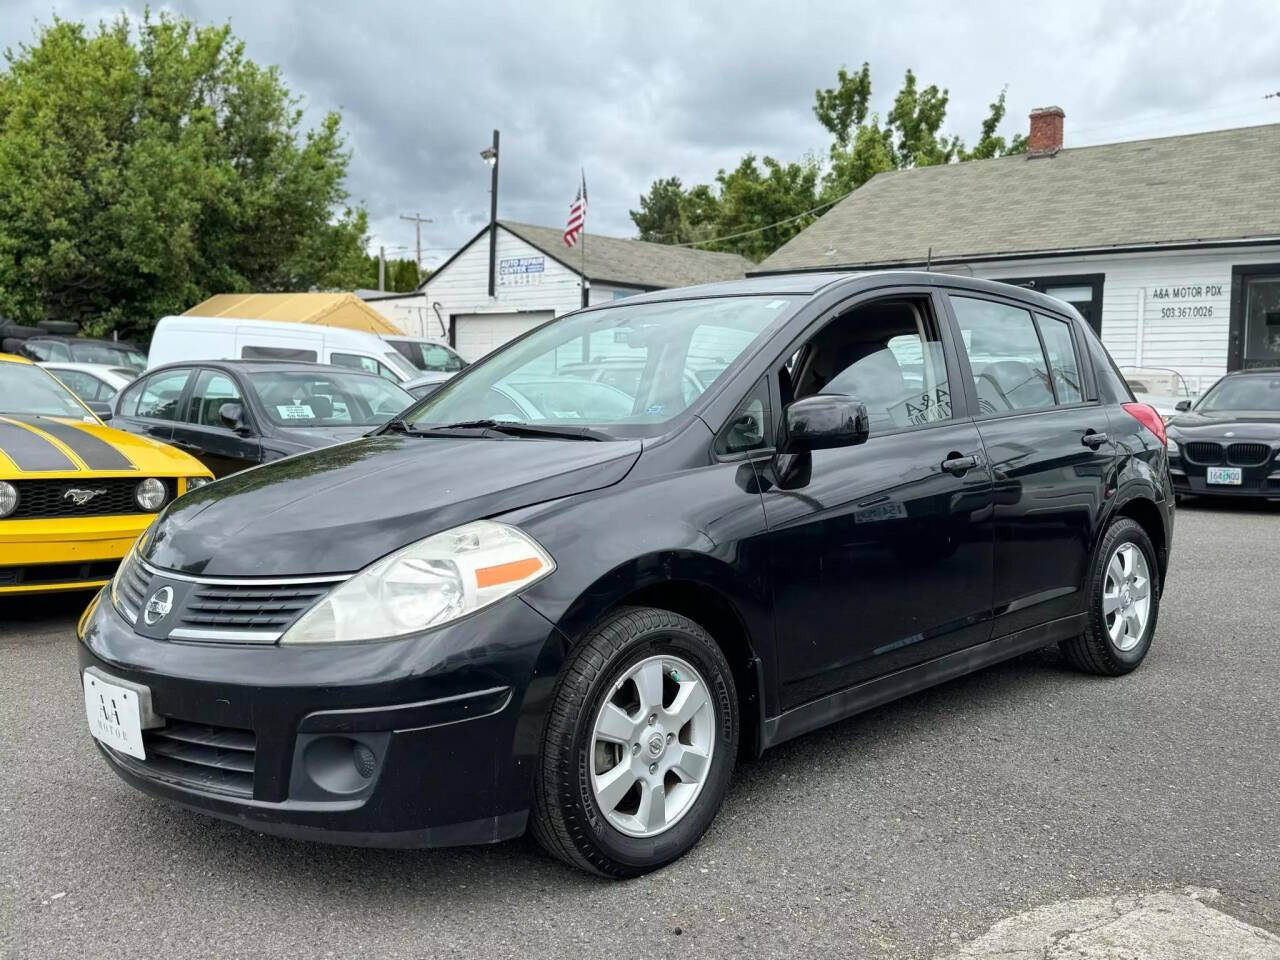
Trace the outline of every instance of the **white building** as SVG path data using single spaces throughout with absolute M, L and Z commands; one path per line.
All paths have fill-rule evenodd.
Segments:
M 523 332 L 551 318 L 580 308 L 646 291 L 742 277 L 754 264 L 739 255 L 696 250 L 635 240 L 586 234 L 573 249 L 565 246 L 561 229 L 498 221 L 493 297 L 489 295 L 489 227 L 484 228 L 426 279 L 419 295 L 402 295 L 370 301 L 407 334 L 446 338 L 467 360 L 475 360 Z
M 750 272 L 757 273 L 908 268 L 964 274 L 1025 285 L 1072 302 L 1100 333 L 1109 353 L 1123 367 L 1170 367 L 1181 373 L 1195 391 L 1204 389 L 1226 371 L 1249 366 L 1280 366 L 1280 124 L 1073 149 L 1062 147 L 1063 111 L 1048 107 L 1033 113 L 1029 155 L 880 173 Z

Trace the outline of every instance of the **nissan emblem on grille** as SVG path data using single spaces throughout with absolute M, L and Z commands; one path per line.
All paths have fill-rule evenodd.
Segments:
M 63 495 L 63 499 L 69 499 L 77 506 L 83 506 L 95 497 L 108 493 L 103 489 L 98 489 L 68 488 Z
M 172 608 L 173 602 L 173 591 L 171 587 L 165 586 L 155 592 L 146 602 L 143 614 L 144 620 L 147 625 L 153 625 L 168 615 Z

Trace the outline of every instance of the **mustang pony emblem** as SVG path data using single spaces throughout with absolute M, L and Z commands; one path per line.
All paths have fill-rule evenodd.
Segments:
M 98 489 L 68 488 L 63 495 L 63 499 L 68 499 L 72 501 L 75 506 L 82 506 L 86 504 L 95 497 L 107 493 L 105 489 Z

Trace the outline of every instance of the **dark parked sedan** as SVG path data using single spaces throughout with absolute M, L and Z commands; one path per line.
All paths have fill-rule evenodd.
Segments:
M 468 368 L 372 437 L 264 466 L 181 497 L 158 518 L 81 620 L 79 653 L 89 726 L 110 768 L 141 791 L 263 831 L 350 844 L 423 846 L 501 841 L 530 829 L 554 856 L 609 876 L 632 876 L 673 861 L 696 843 L 718 813 L 737 759 L 919 689 L 1055 642 L 1078 669 L 1115 676 L 1137 668 L 1152 643 L 1174 527 L 1163 420 L 1133 397 L 1088 325 L 1064 302 L 1011 286 L 928 273 L 764 277 L 636 297 L 554 319 Z M 646 369 L 622 407 L 568 405 L 548 381 L 582 378 L 559 367 L 609 349 L 643 361 Z M 695 397 L 687 394 L 686 367 L 710 350 L 727 363 Z M 502 386 L 532 383 L 518 417 Z
M 154 368 L 117 396 L 113 426 L 172 444 L 200 460 L 217 477 L 297 453 L 359 438 L 410 406 L 416 398 L 381 376 L 311 363 L 245 360 L 180 362 Z
M 1178 412 L 1168 423 L 1168 447 L 1175 492 L 1180 495 L 1280 497 L 1280 469 L 1275 460 L 1280 447 L 1280 369 L 1254 369 L 1228 373 L 1193 404 L 1187 400 L 1178 403 Z

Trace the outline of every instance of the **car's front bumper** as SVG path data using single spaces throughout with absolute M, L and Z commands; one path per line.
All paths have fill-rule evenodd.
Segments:
M 525 828 L 544 714 L 564 646 L 553 626 L 519 598 L 509 598 L 454 625 L 407 639 L 324 648 L 179 642 L 141 637 L 114 611 L 104 590 L 81 621 L 79 667 L 148 687 L 159 727 L 143 731 L 148 757 L 142 762 L 99 745 L 110 766 L 127 782 L 152 795 L 265 832 L 329 842 L 375 846 L 435 846 L 492 842 L 519 835 Z M 359 774 L 358 753 L 372 770 L 368 777 Z M 219 750 L 218 743 L 240 742 L 236 750 Z
M 1175 493 L 1179 495 L 1258 498 L 1280 498 L 1280 470 L 1271 462 L 1262 465 L 1241 467 L 1241 485 L 1207 483 L 1207 466 L 1189 461 L 1180 455 L 1170 455 L 1170 473 Z
M 110 578 L 118 562 L 156 516 L 150 513 L 117 516 L 8 520 L 0 521 L 0 595 L 21 593 L 84 589 L 100 586 Z

